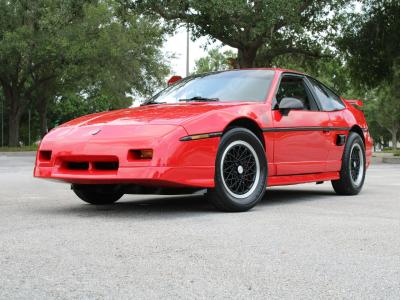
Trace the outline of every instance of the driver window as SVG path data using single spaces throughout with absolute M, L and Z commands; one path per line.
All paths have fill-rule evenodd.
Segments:
M 304 110 L 318 110 L 318 108 L 313 100 L 311 95 L 306 86 L 304 81 L 302 77 L 294 76 L 286 76 L 282 78 L 276 96 L 276 103 L 275 108 L 277 108 L 280 102 L 283 98 L 288 97 L 295 98 L 303 102 Z

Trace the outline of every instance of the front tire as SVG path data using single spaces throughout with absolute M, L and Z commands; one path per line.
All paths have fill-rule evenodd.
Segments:
M 222 137 L 216 159 L 215 174 L 215 188 L 208 191 L 208 195 L 209 199 L 216 208 L 223 211 L 236 212 L 247 211 L 256 205 L 262 198 L 266 190 L 267 168 L 267 162 L 264 148 L 257 136 L 250 131 L 244 128 L 235 128 L 230 130 Z
M 342 161 L 342 165 L 340 173 L 340 180 L 332 180 L 332 185 L 336 193 L 340 195 L 354 195 L 358 194 L 361 190 L 363 186 L 365 178 L 366 166 L 365 148 L 364 143 L 362 139 L 358 134 L 354 132 L 350 132 L 344 151 Z
M 121 198 L 124 194 L 117 185 L 81 185 L 73 184 L 71 187 L 75 194 L 82 200 L 88 203 L 95 205 L 103 205 L 112 204 Z

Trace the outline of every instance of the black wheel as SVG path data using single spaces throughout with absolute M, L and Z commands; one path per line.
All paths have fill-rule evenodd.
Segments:
M 365 148 L 362 138 L 356 133 L 350 131 L 345 147 L 342 160 L 342 165 L 340 173 L 340 180 L 332 180 L 332 185 L 336 193 L 340 195 L 355 195 L 359 193 L 363 187 L 365 176 L 366 169 Z
M 210 200 L 216 208 L 224 211 L 239 212 L 248 210 L 255 206 L 262 198 L 266 190 L 267 168 L 267 163 L 265 151 L 261 142 L 251 131 L 243 128 L 233 128 L 223 135 L 218 151 L 216 159 L 215 174 L 215 188 L 208 191 L 208 196 Z
M 115 202 L 121 198 L 124 194 L 117 185 L 81 185 L 73 184 L 71 187 L 75 194 L 82 200 L 88 203 L 96 205 L 102 205 L 111 204 Z

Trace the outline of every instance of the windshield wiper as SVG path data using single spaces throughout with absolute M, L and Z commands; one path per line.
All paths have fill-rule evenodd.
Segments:
M 139 106 L 153 105 L 156 104 L 165 104 L 168 102 L 161 102 L 151 101 L 147 101 L 143 103 Z
M 188 99 L 181 99 L 178 101 L 183 102 L 197 101 L 201 102 L 203 101 L 206 102 L 214 102 L 219 101 L 219 98 L 209 98 L 198 96 L 193 97 Z

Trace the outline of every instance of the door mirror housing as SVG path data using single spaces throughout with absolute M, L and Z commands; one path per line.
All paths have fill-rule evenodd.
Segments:
M 304 105 L 303 102 L 295 98 L 290 97 L 286 97 L 282 99 L 279 104 L 279 110 L 285 117 L 290 111 L 291 110 L 302 110 L 304 109 Z

